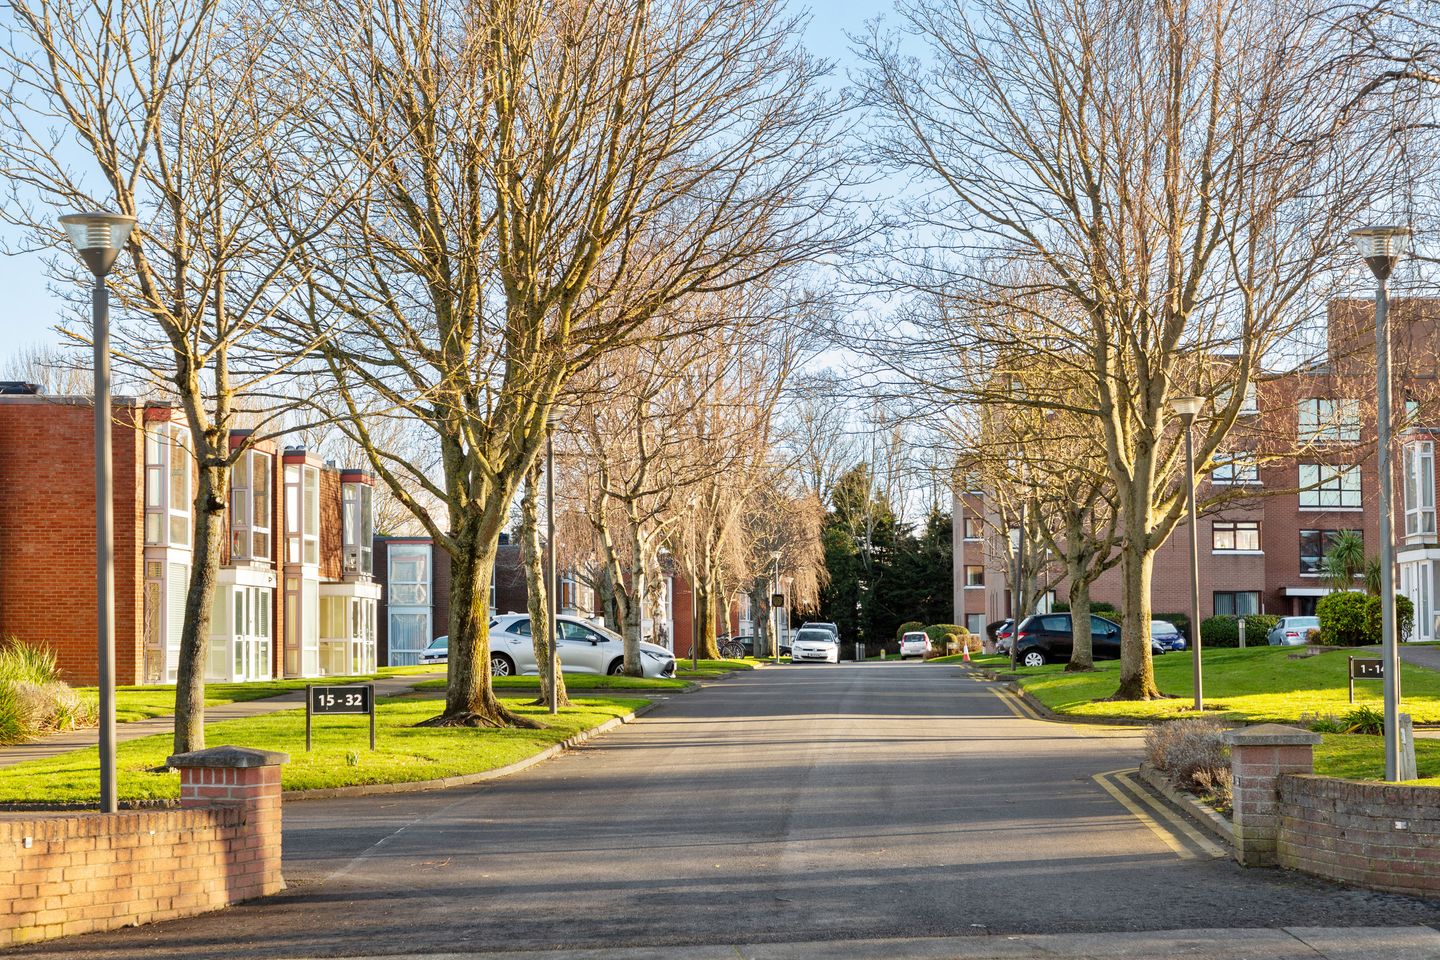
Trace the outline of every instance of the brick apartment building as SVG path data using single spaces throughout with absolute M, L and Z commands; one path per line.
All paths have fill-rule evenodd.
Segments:
M 281 450 L 263 440 L 242 455 L 234 470 L 227 521 L 230 535 L 222 550 L 206 662 L 207 681 L 235 681 L 366 672 L 376 663 L 376 611 L 381 589 L 372 577 L 371 480 L 363 471 L 341 470 L 300 449 Z M 0 483 L 6 491 L 0 522 L 0 636 L 54 649 L 66 680 L 82 685 L 97 681 L 93 402 L 88 398 L 44 396 L 28 385 L 10 384 L 0 396 Z M 117 683 L 174 683 L 192 558 L 194 473 L 189 434 L 178 411 L 168 405 L 121 398 L 114 401 L 113 445 Z M 231 444 L 243 444 L 245 435 L 236 431 Z
M 378 654 L 381 665 L 403 666 L 417 664 L 419 653 L 435 638 L 449 633 L 450 555 L 427 536 L 376 536 L 374 542 L 377 577 L 385 591 L 379 612 Z M 646 623 L 649 636 L 683 656 L 690 652 L 691 621 L 689 585 L 677 571 L 666 571 L 663 583 L 662 615 L 659 623 Z M 528 611 L 528 591 L 520 546 L 502 534 L 491 584 L 490 611 L 494 614 Z M 560 572 L 559 610 L 561 614 L 595 621 L 601 614 L 594 590 L 571 572 Z
M 1212 501 L 1199 522 L 1200 614 L 1313 615 L 1317 599 L 1331 591 L 1322 580 L 1322 559 L 1339 530 L 1360 531 L 1369 555 L 1379 554 L 1378 483 L 1376 461 L 1373 301 L 1341 299 L 1328 305 L 1328 354 L 1324 363 L 1263 377 L 1248 396 L 1224 457 L 1197 490 L 1201 501 Z M 1440 299 L 1392 299 L 1395 493 L 1394 502 L 1398 589 L 1416 604 L 1415 640 L 1440 639 L 1434 605 L 1440 571 L 1440 544 L 1436 537 L 1434 447 L 1440 428 L 1437 359 L 1440 355 Z M 954 497 L 954 599 L 957 616 L 973 632 L 1010 614 L 1009 566 L 997 541 L 998 517 L 982 490 L 960 491 Z M 1151 607 L 1156 613 L 1185 612 L 1189 594 L 1188 528 L 1183 520 L 1155 557 Z M 1123 598 L 1118 567 L 1101 576 L 1092 589 L 1092 598 L 1121 605 Z M 1058 569 L 1042 583 L 1041 613 L 1068 592 Z

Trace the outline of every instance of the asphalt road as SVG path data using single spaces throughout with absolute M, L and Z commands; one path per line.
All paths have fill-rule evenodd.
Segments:
M 1141 747 L 1137 732 L 1094 735 L 1086 728 L 1016 718 L 989 688 L 946 666 L 895 664 L 771 667 L 686 695 L 591 745 L 504 781 L 446 792 L 286 804 L 286 895 L 205 917 L 64 941 L 12 956 L 304 957 L 621 946 L 1225 928 L 1440 925 L 1438 903 L 1348 889 L 1273 870 L 1246 870 L 1225 859 L 1184 859 L 1094 782 L 1092 774 L 1137 764 Z

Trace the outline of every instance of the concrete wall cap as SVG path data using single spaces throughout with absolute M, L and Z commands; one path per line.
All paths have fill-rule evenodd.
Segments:
M 275 766 L 289 762 L 288 754 L 282 752 L 253 749 L 226 745 L 172 756 L 167 759 L 167 765 L 173 768 L 245 768 Z
M 1225 742 L 1232 746 L 1283 746 L 1318 745 L 1323 741 L 1319 734 L 1290 726 L 1272 723 L 1266 723 L 1229 731 L 1224 736 Z

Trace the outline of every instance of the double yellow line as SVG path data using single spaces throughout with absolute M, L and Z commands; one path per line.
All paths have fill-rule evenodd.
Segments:
M 1021 695 L 1009 689 L 991 686 L 990 689 L 1017 719 L 1047 722 L 1055 722 L 1042 715 Z
M 1181 859 L 1221 858 L 1229 855 L 1228 851 L 1179 814 L 1155 798 L 1145 789 L 1134 781 L 1129 770 L 1121 769 L 1093 775 L 1092 779 L 1178 855 Z

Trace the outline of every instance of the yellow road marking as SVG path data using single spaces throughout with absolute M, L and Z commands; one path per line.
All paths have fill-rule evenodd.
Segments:
M 1229 852 L 1205 835 L 1181 814 L 1171 809 L 1155 798 L 1142 786 L 1136 783 L 1126 771 L 1114 775 L 1115 779 L 1124 783 L 1133 795 L 1139 799 L 1183 833 L 1199 848 L 1213 858 L 1225 857 Z
M 1019 709 L 1013 701 L 1013 699 L 1000 690 L 993 688 L 989 689 L 1006 707 L 1016 718 L 1024 720 L 1033 718 L 1028 716 Z
M 1166 830 L 1129 797 L 1122 789 L 1114 785 L 1106 778 L 1127 772 L 1122 769 L 1093 775 L 1092 779 L 1143 824 L 1182 859 L 1197 859 L 1197 855 L 1176 838 L 1170 831 Z
M 990 689 L 1005 702 L 1007 706 L 1018 718 L 1046 722 L 1052 722 L 1040 714 L 1020 695 L 1007 689 L 994 687 Z

